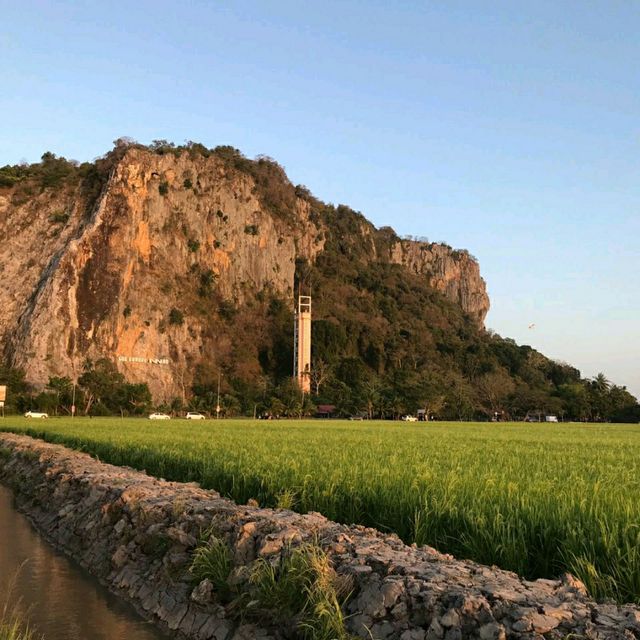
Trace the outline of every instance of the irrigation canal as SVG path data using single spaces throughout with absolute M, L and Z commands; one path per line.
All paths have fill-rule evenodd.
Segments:
M 138 616 L 132 608 L 111 594 L 86 572 L 52 547 L 38 535 L 26 518 L 14 508 L 11 491 L 0 484 L 0 613 L 8 597 L 11 603 L 20 602 L 20 608 L 38 638 L 42 636 L 47 640 L 159 640 L 166 637 Z

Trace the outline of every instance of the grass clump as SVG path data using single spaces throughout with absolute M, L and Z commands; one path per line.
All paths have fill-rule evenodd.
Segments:
M 226 543 L 208 531 L 195 550 L 190 568 L 190 572 L 196 581 L 200 582 L 209 578 L 218 597 L 221 601 L 228 601 L 231 595 L 231 591 L 228 580 L 232 567 L 231 551 Z
M 0 640 L 42 640 L 27 624 L 22 613 L 19 600 L 17 603 L 12 602 L 11 597 L 15 587 L 16 574 L 10 577 L 8 584 L 8 592 L 5 598 L 4 603 L 0 604 Z
M 349 596 L 350 583 L 336 574 L 325 552 L 318 545 L 306 544 L 298 547 L 285 549 L 279 563 L 274 565 L 269 560 L 259 559 L 256 563 L 250 580 L 255 590 L 255 597 L 262 614 L 272 618 L 273 623 L 287 623 L 292 621 L 306 640 L 347 640 L 352 637 L 345 630 L 342 606 Z
M 32 631 L 27 628 L 22 627 L 18 620 L 14 620 L 10 622 L 0 622 L 0 640 L 35 640 L 35 637 Z
M 211 530 L 207 530 L 203 535 L 193 555 L 190 572 L 196 582 L 209 580 L 218 601 L 227 605 L 228 611 L 240 619 L 248 618 L 264 623 L 281 626 L 286 625 L 298 636 L 307 640 L 349 640 L 353 637 L 345 631 L 342 607 L 351 592 L 351 581 L 337 575 L 326 553 L 316 544 L 306 544 L 296 547 L 286 547 L 278 560 L 261 558 L 255 561 L 248 575 L 248 581 L 230 582 L 233 566 L 231 550 L 225 541 L 215 535 Z

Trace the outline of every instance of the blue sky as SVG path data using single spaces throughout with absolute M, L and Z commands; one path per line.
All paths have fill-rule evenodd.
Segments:
M 497 1 L 483 0 L 404 2 L 325 1 L 321 2 L 10 2 L 0 0 L 0 164 L 38 160 L 45 149 L 81 161 L 106 153 L 115 138 L 126 135 L 145 143 L 157 138 L 200 141 L 209 146 L 232 144 L 251 157 L 265 152 L 285 166 L 293 182 L 306 184 L 322 200 L 352 205 L 377 224 L 467 249 L 478 258 L 493 302 L 486 326 L 579 367 L 587 377 L 600 371 L 640 396 L 640 4 L 634 0 Z

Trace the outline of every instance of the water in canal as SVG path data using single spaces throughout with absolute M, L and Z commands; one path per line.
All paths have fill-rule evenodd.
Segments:
M 0 485 L 0 611 L 8 596 L 12 601 L 20 600 L 30 626 L 45 640 L 159 640 L 167 638 L 138 616 L 132 608 L 112 595 L 81 568 L 53 548 L 36 533 L 26 518 L 13 507 L 11 491 Z M 11 595 L 6 594 L 13 577 L 15 578 Z

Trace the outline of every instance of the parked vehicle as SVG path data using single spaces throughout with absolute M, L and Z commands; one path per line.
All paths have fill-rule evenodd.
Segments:
M 416 416 L 412 415 L 405 415 L 401 417 L 401 420 L 407 422 L 417 422 L 418 420 L 418 418 Z
M 40 412 L 29 411 L 24 414 L 24 417 L 29 418 L 46 419 L 49 417 L 47 413 L 41 412 Z
M 169 420 L 170 416 L 164 413 L 153 413 L 149 415 L 149 419 L 152 420 Z
M 185 416 L 187 420 L 204 420 L 205 416 L 202 414 L 198 412 L 188 412 Z
M 525 422 L 545 422 L 558 423 L 558 416 L 551 414 L 547 414 L 541 411 L 529 411 L 526 415 L 524 419 Z

